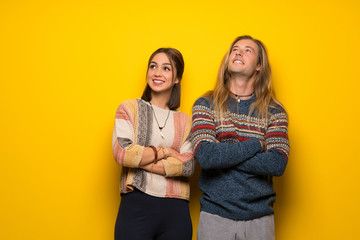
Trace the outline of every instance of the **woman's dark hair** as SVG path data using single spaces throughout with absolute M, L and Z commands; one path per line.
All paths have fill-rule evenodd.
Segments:
M 159 53 L 165 53 L 168 57 L 170 61 L 171 67 L 176 71 L 173 71 L 173 77 L 172 81 L 175 81 L 175 79 L 179 79 L 179 82 L 173 86 L 172 92 L 169 100 L 167 104 L 170 110 L 175 110 L 180 107 L 181 87 L 180 83 L 181 81 L 184 70 L 184 62 L 182 54 L 176 49 L 172 48 L 160 48 L 153 52 L 149 59 L 148 64 L 148 70 L 150 65 L 153 58 Z M 143 92 L 141 99 L 145 100 L 146 101 L 150 101 L 151 99 L 151 89 L 148 84 L 147 84 Z

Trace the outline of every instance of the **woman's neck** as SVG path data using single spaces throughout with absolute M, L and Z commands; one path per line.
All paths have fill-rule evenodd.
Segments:
M 170 98 L 171 97 L 163 94 L 155 94 L 153 93 L 150 101 L 152 105 L 156 106 L 163 109 L 169 109 L 168 104 Z

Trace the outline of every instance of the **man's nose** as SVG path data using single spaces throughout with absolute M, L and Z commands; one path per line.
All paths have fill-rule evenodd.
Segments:
M 243 51 L 239 49 L 240 50 L 236 51 L 236 55 L 237 55 L 243 56 Z

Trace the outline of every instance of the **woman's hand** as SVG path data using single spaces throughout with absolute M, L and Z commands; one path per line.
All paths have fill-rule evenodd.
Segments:
M 139 164 L 139 167 L 141 167 L 145 166 L 154 162 L 155 160 L 156 155 L 153 148 L 149 147 L 145 147 L 144 149 L 142 158 Z M 160 160 L 159 156 L 157 156 L 157 160 Z M 157 149 L 156 150 L 159 154 L 159 149 Z
M 160 160 L 155 164 L 156 163 L 151 163 L 147 165 L 143 166 L 141 166 L 141 168 L 149 172 L 150 172 L 162 175 L 166 175 L 165 170 L 163 164 L 161 160 Z
M 165 147 L 160 147 L 158 151 L 159 159 L 166 159 L 168 157 L 175 157 L 179 154 L 181 154 L 175 150 L 171 148 Z

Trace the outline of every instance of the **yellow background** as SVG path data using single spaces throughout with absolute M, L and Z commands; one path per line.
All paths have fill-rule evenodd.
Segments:
M 0 5 L 0 207 L 0 239 L 112 239 L 114 224 L 120 199 L 118 187 L 120 168 L 113 159 L 111 145 L 112 130 L 117 106 L 126 99 L 140 97 L 145 84 L 146 63 L 151 53 L 159 47 L 168 46 L 177 48 L 183 53 L 186 65 L 182 86 L 183 92 L 181 110 L 190 114 L 192 105 L 196 98 L 214 86 L 218 66 L 230 43 L 238 35 L 249 34 L 263 41 L 268 48 L 277 98 L 284 104 L 289 114 L 290 158 L 285 174 L 274 182 L 278 194 L 275 209 L 276 231 L 277 239 L 356 239 L 359 235 L 360 197 L 358 180 L 360 164 L 358 151 L 359 137 L 359 106 L 360 2 L 356 0 L 248 1 L 192 1 L 126 1 L 116 0 L 83 1 L 79 0 L 47 1 L 1 0 Z M 192 196 L 190 204 L 195 236 L 199 212 L 199 192 L 197 185 L 198 169 L 191 180 Z

